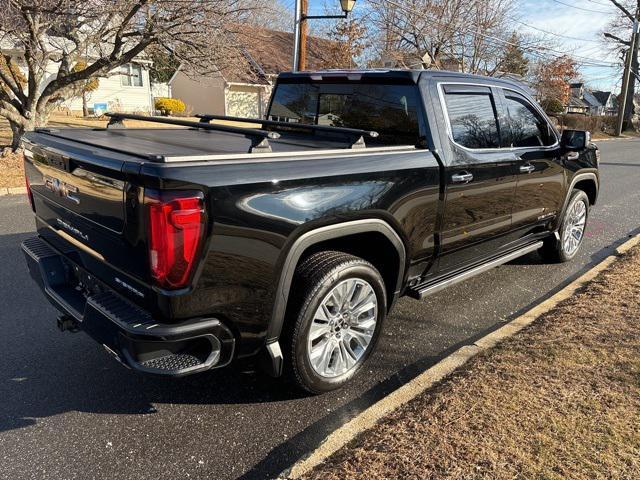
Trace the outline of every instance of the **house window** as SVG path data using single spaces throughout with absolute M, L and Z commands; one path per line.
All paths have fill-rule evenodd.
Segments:
M 136 64 L 127 64 L 122 66 L 120 71 L 121 83 L 122 86 L 128 86 L 141 87 L 143 86 L 142 67 Z

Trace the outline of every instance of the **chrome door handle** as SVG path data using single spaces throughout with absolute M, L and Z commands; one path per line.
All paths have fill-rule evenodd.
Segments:
M 474 176 L 470 173 L 466 172 L 461 172 L 456 174 L 452 175 L 451 179 L 453 183 L 468 183 L 472 181 Z
M 571 151 L 572 152 L 568 152 L 566 158 L 569 161 L 573 161 L 578 160 L 580 156 L 579 152 Z
M 534 170 L 535 172 L 535 166 L 531 164 L 520 165 L 519 169 L 521 173 L 526 173 L 528 174 L 533 172 Z

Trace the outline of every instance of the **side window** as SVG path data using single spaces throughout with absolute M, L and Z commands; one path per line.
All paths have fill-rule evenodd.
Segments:
M 500 148 L 500 134 L 494 99 L 489 89 L 485 92 L 446 91 L 445 97 L 448 115 L 454 141 L 458 144 L 468 148 L 478 149 L 485 148 Z
M 140 65 L 134 64 L 124 64 L 120 69 L 121 86 L 134 86 L 139 87 L 143 86 L 143 80 L 142 69 Z
M 557 141 L 548 123 L 526 99 L 517 93 L 508 91 L 504 91 L 506 102 L 506 107 L 509 114 L 511 135 L 511 145 L 514 147 L 524 147 L 547 146 L 552 145 Z

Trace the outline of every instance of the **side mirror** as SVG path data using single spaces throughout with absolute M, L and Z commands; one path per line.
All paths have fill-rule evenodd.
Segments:
M 591 136 L 590 132 L 586 131 L 574 130 L 565 130 L 562 132 L 561 145 L 566 149 L 572 151 L 579 151 L 584 149 L 588 147 L 591 141 Z

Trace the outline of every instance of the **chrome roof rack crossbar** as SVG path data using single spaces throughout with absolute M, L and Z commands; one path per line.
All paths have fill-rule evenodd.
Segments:
M 198 122 L 168 118 L 120 113 L 109 113 L 105 114 L 110 118 L 107 128 L 124 128 L 123 120 L 136 120 L 154 123 L 159 123 L 171 125 L 183 126 L 205 130 L 219 131 L 243 135 L 252 141 L 249 153 L 267 153 L 271 152 L 271 148 L 267 139 L 279 139 L 280 133 L 254 128 L 245 128 L 226 125 L 214 124 L 205 123 L 201 121 Z
M 378 132 L 360 129 L 322 125 L 308 124 L 287 122 L 271 120 L 208 114 L 199 114 L 195 116 L 200 119 L 200 122 L 207 124 L 212 120 L 220 120 L 258 124 L 265 126 L 280 127 L 292 129 L 299 129 L 333 133 L 347 135 L 352 138 L 352 143 L 351 148 L 362 148 L 366 147 L 364 137 L 375 138 L 379 136 Z

